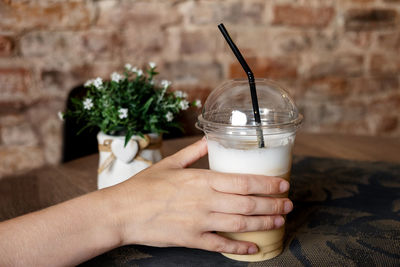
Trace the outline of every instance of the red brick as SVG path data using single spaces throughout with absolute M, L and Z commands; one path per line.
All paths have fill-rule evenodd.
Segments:
M 97 1 L 98 11 L 98 18 L 95 25 L 103 28 L 113 28 L 120 29 L 131 26 L 142 27 L 147 27 L 156 24 L 157 26 L 164 27 L 167 25 L 176 24 L 180 23 L 182 19 L 182 13 L 177 9 L 175 4 L 170 1 Z
M 339 45 L 340 42 L 339 37 L 337 32 L 328 32 L 318 31 L 311 35 L 312 48 L 317 50 L 328 51 L 332 51 L 336 49 Z
M 369 111 L 376 114 L 376 113 L 381 114 L 389 113 L 390 112 L 399 114 L 400 112 L 400 94 L 393 93 L 384 97 L 378 98 L 374 98 L 374 100 L 370 103 L 369 107 Z
M 185 31 L 181 33 L 180 51 L 184 54 L 208 53 L 215 53 L 216 47 L 216 37 L 221 37 L 216 35 L 211 31 Z
M 343 122 L 347 122 L 356 123 L 360 121 L 365 121 L 367 117 L 366 115 L 367 111 L 367 105 L 364 101 L 358 100 L 350 100 L 352 101 L 348 101 L 341 103 L 342 107 L 341 114 L 342 114 L 341 121 Z
M 349 0 L 349 2 L 357 3 L 362 4 L 367 4 L 375 2 L 377 0 Z
M 328 101 L 313 99 L 306 100 L 303 98 L 296 103 L 301 107 L 301 112 L 304 114 L 305 118 L 304 130 L 318 132 L 328 132 L 358 134 L 366 134 L 368 129 L 366 121 L 366 107 L 365 103 L 357 101 L 347 102 L 336 102 Z
M 277 58 L 250 58 L 246 59 L 256 78 L 286 79 L 293 79 L 297 77 L 297 70 L 298 60 L 297 58 L 283 57 Z M 229 78 L 245 78 L 247 77 L 242 67 L 238 62 L 235 62 L 230 65 L 229 72 Z
M 65 31 L 33 31 L 27 33 L 22 36 L 19 42 L 19 46 L 21 54 L 26 57 L 41 57 L 42 60 L 47 59 L 47 63 L 53 63 L 61 60 L 66 61 L 70 61 L 74 60 L 75 62 L 84 58 L 89 51 L 85 51 L 83 44 L 83 36 L 79 32 Z M 86 31 L 84 35 L 87 35 Z
M 131 60 L 132 64 L 141 64 L 138 62 L 144 62 L 148 61 L 151 57 L 155 55 L 159 55 L 165 46 L 166 39 L 165 37 L 166 33 L 156 24 L 155 25 L 151 24 L 146 27 L 126 27 L 121 35 L 122 45 L 122 57 L 126 60 Z
M 349 88 L 347 85 L 347 80 L 343 78 L 337 77 L 324 77 L 322 78 L 312 79 L 305 82 L 303 86 L 305 89 L 305 97 L 308 99 L 320 101 L 331 100 L 331 101 L 342 100 L 346 98 L 349 94 Z
M 332 76 L 338 76 L 342 77 L 351 76 L 360 76 L 363 71 L 363 67 L 364 59 L 362 55 L 352 54 L 341 54 L 334 56 L 331 58 L 323 59 L 323 56 L 321 62 L 317 62 L 312 65 L 308 73 L 309 76 L 315 78 L 319 77 Z
M 351 31 L 357 31 L 380 30 L 386 30 L 389 28 L 393 28 L 396 26 L 398 14 L 395 9 L 383 9 L 375 8 L 373 9 L 352 9 L 347 12 L 345 16 L 345 29 Z
M 312 44 L 312 41 L 310 35 L 302 31 L 291 31 L 289 32 L 283 32 L 279 34 L 274 38 L 274 43 L 275 41 L 278 45 L 280 50 L 281 50 L 286 53 L 298 53 L 306 50 L 310 48 Z
M 398 117 L 397 117 L 393 115 L 383 115 L 378 121 L 377 125 L 376 126 L 376 133 L 380 134 L 384 133 L 388 133 L 392 132 L 397 129 L 399 124 Z
M 307 31 L 300 29 L 293 29 L 288 31 L 286 30 L 279 30 L 277 34 L 271 36 L 269 42 L 273 43 L 273 46 L 277 46 L 281 51 L 285 53 L 300 54 L 300 52 L 313 50 L 313 54 L 318 51 L 332 51 L 336 49 L 339 45 L 341 40 L 338 32 L 332 31 Z M 268 30 L 264 33 L 268 36 L 271 35 L 268 31 Z M 269 50 L 266 45 L 261 49 Z M 256 39 L 258 43 L 258 39 Z
M 181 61 L 167 62 L 164 69 L 163 74 L 175 83 L 184 84 L 212 84 L 220 81 L 222 77 L 222 68 L 221 64 L 214 62 L 205 62 Z
M 119 51 L 121 46 L 122 41 L 118 33 L 110 31 L 96 31 L 90 32 L 85 33 L 82 37 L 82 42 L 83 48 L 87 53 L 91 54 L 94 58 L 99 59 L 111 59 L 115 57 Z
M 19 113 L 24 111 L 25 105 L 23 102 L 24 101 L 6 101 L 2 99 L 0 101 L 0 115 L 18 114 Z
M 36 136 L 28 122 L 25 122 L 20 124 L 9 126 L 4 126 L 2 127 L 1 136 L 2 141 L 4 145 L 11 146 L 15 146 L 24 145 L 28 146 L 37 145 L 38 141 Z
M 21 68 L 0 68 L 0 99 L 8 98 L 14 96 L 20 96 L 25 95 L 28 91 L 28 87 L 30 84 L 30 73 L 28 70 Z
M 354 45 L 362 49 L 368 48 L 371 46 L 373 38 L 373 33 L 369 31 L 351 31 L 345 33 L 345 38 L 346 38 Z
M 376 76 L 358 77 L 349 79 L 348 82 L 352 92 L 358 95 L 376 95 L 389 92 L 398 90 L 400 89 L 399 85 L 399 81 L 396 75 L 391 76 L 386 76 L 382 77 Z
M 249 2 L 241 1 L 185 1 L 182 9 L 185 14 L 185 16 L 189 18 L 189 22 L 194 24 L 201 25 L 208 24 L 215 25 L 222 22 L 229 24 L 236 24 L 245 25 L 254 24 L 258 25 L 262 22 L 265 2 L 259 1 L 257 2 L 253 1 Z
M 84 1 L 78 2 L 70 2 L 63 1 L 59 2 L 53 1 L 6 1 L 0 10 L 0 30 L 16 30 L 39 29 L 51 29 L 66 28 L 71 29 L 86 28 L 90 25 L 91 15 Z
M 335 123 L 327 125 L 323 125 L 320 129 L 321 132 L 332 133 L 332 132 L 346 134 L 357 135 L 361 135 L 372 134 L 370 131 L 370 126 L 369 128 L 367 122 L 364 118 L 363 120 L 353 121 L 346 121 L 344 122 L 342 121 Z
M 12 147 L 0 147 L 0 158 L 2 159 L 0 162 L 0 177 L 6 175 L 15 174 L 18 172 L 25 171 L 42 166 L 45 163 L 43 153 L 41 148 L 37 146 L 14 146 Z
M 272 23 L 276 25 L 284 25 L 302 27 L 313 27 L 322 28 L 327 26 L 331 21 L 334 16 L 335 10 L 331 7 L 313 7 L 305 6 L 283 5 L 278 5 L 274 7 L 274 18 Z
M 1 36 L 0 34 L 0 56 L 11 56 L 13 51 L 14 44 L 12 38 L 8 36 Z
M 373 75 L 390 76 L 398 74 L 400 70 L 400 60 L 398 57 L 392 58 L 394 57 L 390 55 L 378 54 L 373 54 L 371 58 L 369 69 L 370 74 Z
M 28 111 L 26 113 L 27 119 L 31 124 L 33 128 L 35 133 L 37 133 L 39 137 L 39 141 L 45 157 L 45 161 L 48 163 L 54 164 L 58 163 L 61 157 L 62 137 L 62 127 L 63 123 L 59 119 L 57 115 L 57 111 L 62 111 L 65 107 L 65 100 L 59 99 L 54 99 L 48 98 L 37 102 L 30 106 Z
M 381 49 L 387 51 L 400 52 L 400 33 L 398 32 L 392 32 L 388 33 L 384 33 L 379 35 L 378 38 L 378 44 Z

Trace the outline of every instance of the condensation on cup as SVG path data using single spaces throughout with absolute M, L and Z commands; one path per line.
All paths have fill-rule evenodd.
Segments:
M 293 100 L 283 88 L 274 82 L 266 79 L 256 79 L 256 86 L 261 119 L 261 128 L 265 146 L 260 149 L 257 136 L 260 132 L 254 118 L 248 80 L 242 79 L 234 79 L 224 83 L 211 92 L 206 101 L 196 126 L 204 132 L 207 139 L 209 163 L 210 169 L 221 172 L 255 174 L 281 177 L 289 181 L 292 162 L 292 153 L 296 132 L 302 122 L 303 117 L 299 112 Z M 217 233 L 223 236 L 233 239 L 253 242 L 257 244 L 259 250 L 258 254 L 248 255 L 222 254 L 231 259 L 242 261 L 262 261 L 276 257 L 282 252 L 285 232 L 285 225 L 280 228 L 267 231 L 263 231 L 239 233 Z M 286 193 L 274 197 L 287 197 Z

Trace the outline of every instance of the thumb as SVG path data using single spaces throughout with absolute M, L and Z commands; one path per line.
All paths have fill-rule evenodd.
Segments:
M 166 158 L 166 161 L 170 167 L 179 168 L 184 168 L 190 165 L 195 162 L 202 157 L 207 154 L 207 144 L 206 139 L 204 136 L 202 139 L 170 156 Z

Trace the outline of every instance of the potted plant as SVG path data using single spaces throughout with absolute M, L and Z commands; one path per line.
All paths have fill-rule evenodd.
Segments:
M 160 149 L 162 134 L 173 128 L 180 128 L 179 124 L 175 119 L 177 114 L 191 106 L 200 107 L 202 103 L 198 100 L 188 103 L 187 94 L 181 91 L 170 92 L 171 81 L 163 80 L 159 83 L 154 79 L 157 74 L 155 63 L 150 62 L 148 67 L 144 71 L 126 63 L 123 74 L 115 72 L 111 74 L 110 81 L 104 81 L 100 78 L 93 79 L 86 82 L 87 94 L 83 99 L 72 98 L 73 108 L 63 113 L 59 113 L 60 118 L 69 117 L 85 122 L 85 126 L 79 132 L 90 127 L 98 127 L 100 131 L 97 136 L 99 151 L 98 187 L 99 189 L 119 183 L 129 178 L 133 175 L 161 159 Z

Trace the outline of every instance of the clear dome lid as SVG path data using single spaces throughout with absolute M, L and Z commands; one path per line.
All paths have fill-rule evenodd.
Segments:
M 197 127 L 207 133 L 214 132 L 236 135 L 243 135 L 245 130 L 245 135 L 256 135 L 257 126 L 254 117 L 248 79 L 236 79 L 227 81 L 222 84 L 212 91 L 208 97 L 198 118 Z M 301 124 L 303 117 L 299 112 L 293 100 L 283 88 L 274 82 L 266 79 L 256 79 L 256 88 L 261 120 L 261 127 L 264 134 L 274 134 L 284 132 L 294 132 Z

